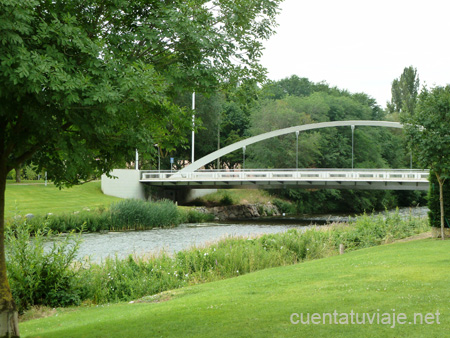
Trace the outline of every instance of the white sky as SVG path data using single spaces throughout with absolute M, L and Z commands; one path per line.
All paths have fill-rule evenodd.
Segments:
M 273 80 L 277 80 L 294 75 L 305 77 L 314 82 L 324 81 L 333 86 L 353 92 L 364 92 L 376 99 L 379 105 L 384 107 L 391 98 L 391 82 L 400 76 L 404 68 L 412 65 L 417 69 L 421 83 L 426 83 L 428 87 L 450 84 L 450 0 L 444 0 L 307 0 L 286 0 L 281 5 L 282 10 L 277 20 L 279 25 L 274 36 L 265 43 L 265 49 L 261 62 L 268 70 L 268 77 Z

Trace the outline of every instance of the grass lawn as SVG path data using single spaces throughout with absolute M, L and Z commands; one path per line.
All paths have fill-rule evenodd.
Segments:
M 59 315 L 20 323 L 22 337 L 236 337 L 442 337 L 448 337 L 450 329 L 450 241 L 427 239 L 374 247 L 324 259 L 307 262 L 291 266 L 269 269 L 230 279 L 185 288 L 166 293 L 157 301 L 127 303 L 57 310 Z M 293 325 L 290 320 L 292 313 L 308 315 L 330 313 L 338 313 L 337 320 L 345 323 L 346 313 L 348 324 L 329 324 L 327 316 L 326 323 Z M 380 324 L 375 320 L 374 324 L 351 324 L 351 311 L 361 316 L 366 313 L 380 317 Z M 413 324 L 415 313 L 427 314 L 432 312 L 434 324 Z M 392 313 L 406 315 L 405 324 L 392 327 Z M 381 323 L 385 313 L 390 314 L 390 322 Z M 436 315 L 437 310 L 440 314 L 439 320 Z
M 115 197 L 104 195 L 101 190 L 101 182 L 91 182 L 83 185 L 66 188 L 60 190 L 50 183 L 46 186 L 43 184 L 7 184 L 6 191 L 6 204 L 5 217 L 8 218 L 18 214 L 23 216 L 28 213 L 39 215 L 50 213 L 58 214 L 68 212 L 78 211 L 84 208 L 94 209 L 102 206 L 107 207 L 113 202 L 121 199 Z

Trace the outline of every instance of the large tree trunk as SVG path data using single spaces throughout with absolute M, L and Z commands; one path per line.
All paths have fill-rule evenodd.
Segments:
M 445 220 L 444 209 L 444 200 L 443 189 L 444 181 L 436 172 L 436 176 L 439 184 L 440 204 L 440 208 L 441 224 L 441 237 L 443 241 L 445 238 L 445 233 L 444 229 L 445 225 L 444 220 Z
M 17 309 L 12 296 L 7 276 L 6 269 L 5 244 L 5 223 L 4 219 L 5 213 L 5 200 L 6 178 L 7 174 L 6 169 L 6 164 L 4 159 L 0 159 L 0 338 L 19 338 L 18 315 Z

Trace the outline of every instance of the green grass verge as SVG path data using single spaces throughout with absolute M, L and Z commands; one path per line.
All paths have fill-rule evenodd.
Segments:
M 381 246 L 351 252 L 346 254 L 285 267 L 267 269 L 235 278 L 184 288 L 166 293 L 158 297 L 151 297 L 145 302 L 58 310 L 57 316 L 20 323 L 22 337 L 169 337 L 284 337 L 288 336 L 315 337 L 446 337 L 450 326 L 449 280 L 450 242 L 429 239 Z M 362 313 L 377 314 L 406 313 L 408 323 L 391 328 L 392 324 L 324 324 L 294 325 L 289 321 L 292 313 L 315 314 L 332 313 L 336 310 L 338 314 Z M 439 324 L 407 324 L 414 319 L 414 313 L 435 313 L 440 311 Z
M 44 215 L 48 213 L 58 214 L 83 210 L 83 208 L 87 208 L 94 209 L 102 207 L 108 207 L 113 202 L 121 200 L 115 197 L 104 195 L 101 190 L 101 182 L 91 182 L 70 188 L 59 189 L 50 183 L 46 186 L 43 184 L 8 184 L 6 188 L 6 202 L 5 217 L 9 218 L 18 214 L 23 216 L 28 213 L 39 215 Z
M 215 204 L 220 205 L 224 197 L 231 199 L 232 204 L 264 204 L 271 201 L 274 198 L 267 191 L 258 189 L 221 189 L 214 193 L 208 194 L 197 199 L 194 203 L 201 204 Z

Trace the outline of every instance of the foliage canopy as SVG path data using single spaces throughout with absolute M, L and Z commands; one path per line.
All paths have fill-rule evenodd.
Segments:
M 73 0 L 56 2 L 37 0 L 18 1 L 4 0 L 0 4 L 0 124 L 2 139 L 0 151 L 8 169 L 35 155 L 34 161 L 47 169 L 57 183 L 69 182 L 73 184 L 87 178 L 90 173 L 104 173 L 126 157 L 130 158 L 135 147 L 143 148 L 151 141 L 160 142 L 169 137 L 173 146 L 183 145 L 182 131 L 190 127 L 186 112 L 175 105 L 172 99 L 174 91 L 182 89 L 211 90 L 226 82 L 229 86 L 243 78 L 262 79 L 264 72 L 257 62 L 262 50 L 261 40 L 269 37 L 273 33 L 279 0 L 213 1 L 198 0 L 176 1 Z
M 406 131 L 410 148 L 413 149 L 413 153 L 418 163 L 422 168 L 431 170 L 435 175 L 439 184 L 440 202 L 441 232 L 442 239 L 445 239 L 444 230 L 445 225 L 444 196 L 444 183 L 450 176 L 450 136 L 449 132 L 450 112 L 450 85 L 444 87 L 436 87 L 430 90 L 424 88 L 418 98 L 417 106 L 413 112 L 407 111 L 400 115 Z

